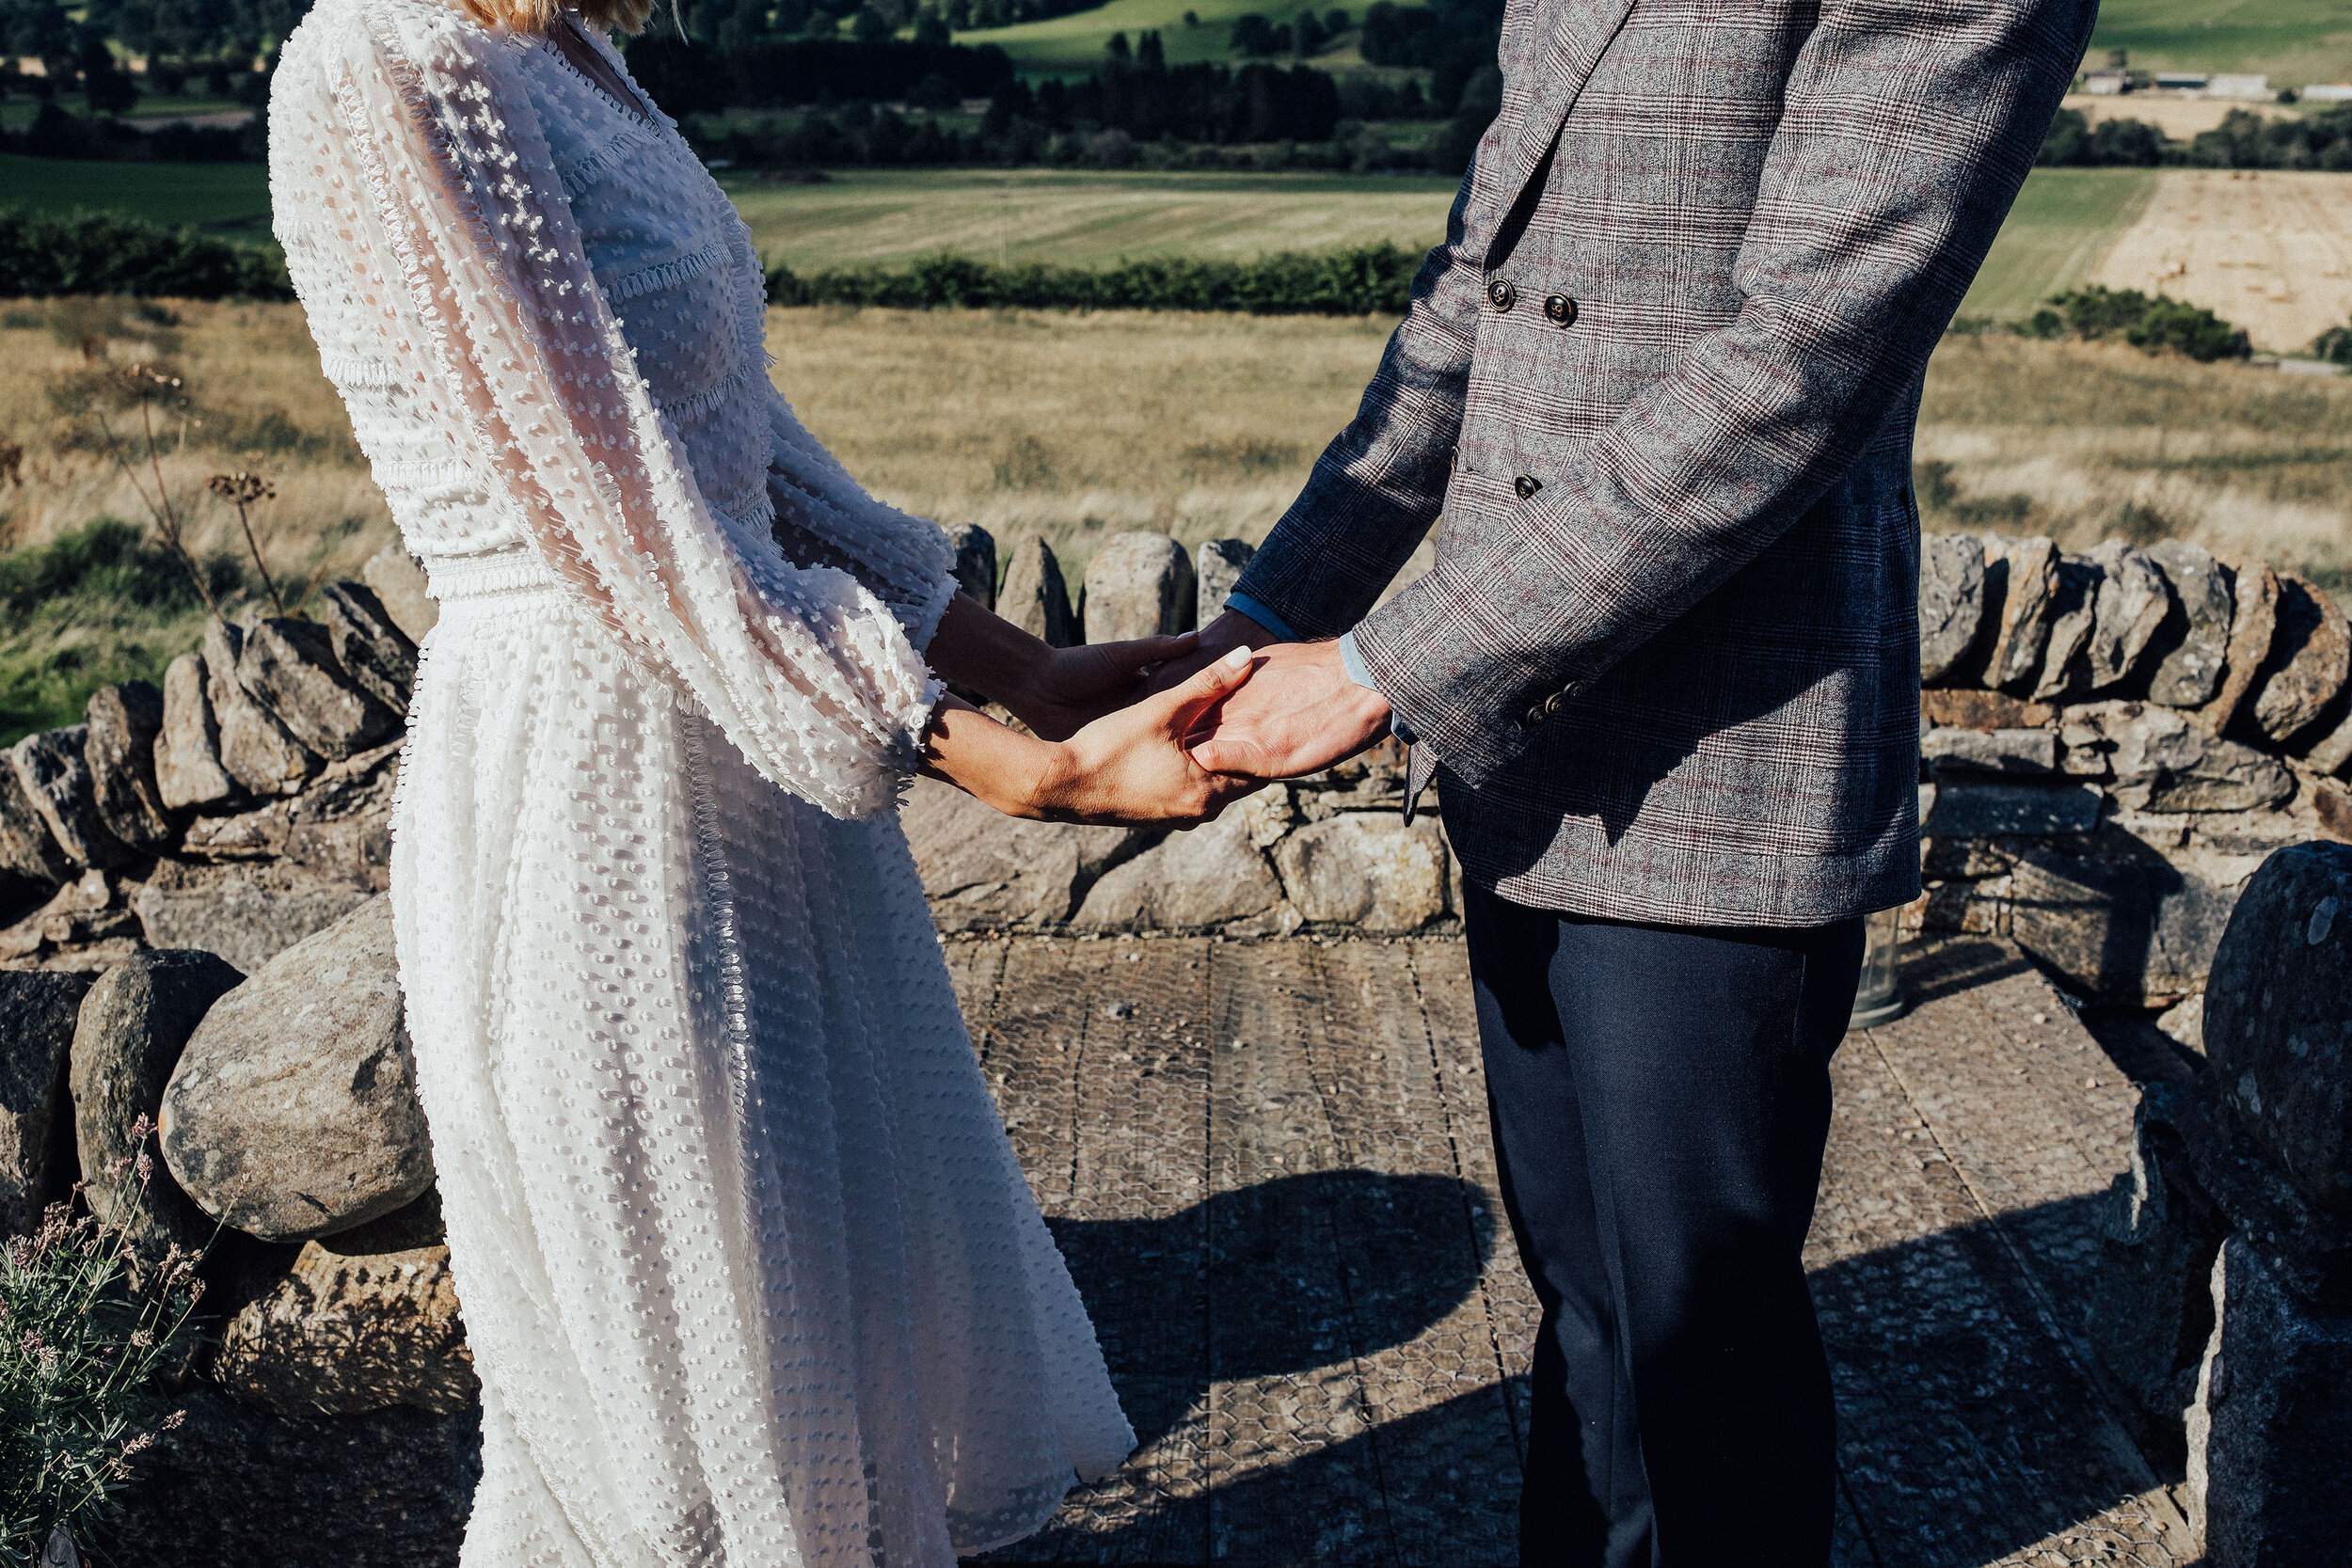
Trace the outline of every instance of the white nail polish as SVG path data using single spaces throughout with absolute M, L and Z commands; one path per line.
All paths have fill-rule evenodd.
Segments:
M 1225 662 L 1236 668 L 1240 668 L 1247 665 L 1252 656 L 1252 651 L 1247 644 L 1232 649 L 1226 657 Z

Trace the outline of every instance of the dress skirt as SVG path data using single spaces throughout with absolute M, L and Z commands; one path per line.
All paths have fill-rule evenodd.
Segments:
M 432 563 L 443 616 L 426 641 L 396 814 L 391 881 L 402 983 L 468 1335 L 483 1384 L 484 1474 L 462 1556 L 467 1568 L 946 1564 L 1037 1529 L 1073 1481 L 1107 1474 L 1133 1446 L 1084 1307 L 1020 1172 L 963 1028 L 909 851 L 895 816 L 840 822 L 767 783 L 663 673 L 640 662 L 522 553 Z

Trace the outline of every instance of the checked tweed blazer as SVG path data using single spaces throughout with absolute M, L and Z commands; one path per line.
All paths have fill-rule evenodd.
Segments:
M 1710 926 L 1811 926 L 1906 901 L 1917 893 L 1917 527 L 1908 454 L 1922 370 L 2006 214 L 2086 46 L 2094 0 L 1509 0 L 1500 53 L 1503 98 L 1359 412 L 1236 586 L 1309 638 L 1347 631 L 1400 719 L 1435 755 L 1448 832 L 1471 879 L 1528 906 L 1636 921 Z M 1372 605 L 1442 511 L 1434 568 L 1375 611 Z

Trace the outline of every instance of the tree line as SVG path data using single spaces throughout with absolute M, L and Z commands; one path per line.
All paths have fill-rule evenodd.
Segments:
M 2297 118 L 2270 117 L 2241 109 L 2229 111 L 2219 126 L 2177 142 L 2153 124 L 2127 118 L 2104 119 L 2094 126 L 2080 110 L 2060 110 L 2041 147 L 2038 162 L 2046 166 L 2198 166 L 2246 169 L 2306 169 L 2352 172 L 2352 103 L 2312 112 Z

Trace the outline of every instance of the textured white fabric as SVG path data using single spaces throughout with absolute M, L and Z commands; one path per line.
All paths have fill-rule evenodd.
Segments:
M 489 33 L 429 0 L 323 0 L 286 44 L 272 95 L 271 175 L 278 232 L 325 360 L 405 534 L 444 603 L 420 673 L 395 822 L 392 888 L 403 983 L 465 1317 L 484 1385 L 485 1472 L 464 1548 L 465 1568 L 936 1567 L 1037 1528 L 1077 1475 L 1105 1474 L 1132 1445 L 1080 1300 L 1037 1212 L 971 1053 L 891 800 L 938 688 L 919 657 L 953 588 L 945 535 L 866 497 L 767 387 L 758 266 L 739 219 L 669 123 L 613 103 L 540 39 Z

